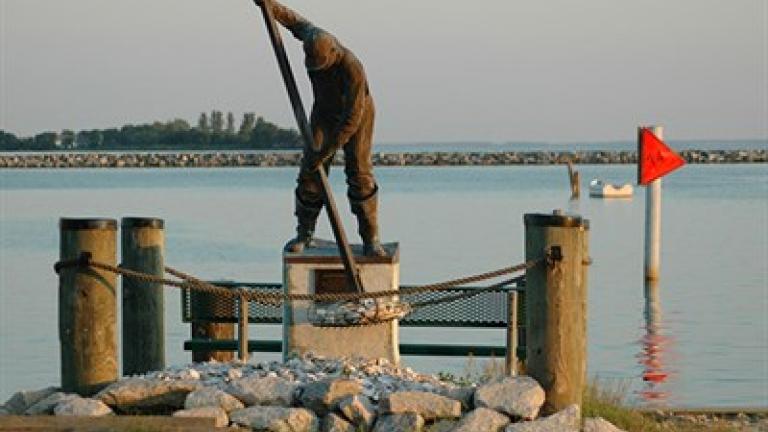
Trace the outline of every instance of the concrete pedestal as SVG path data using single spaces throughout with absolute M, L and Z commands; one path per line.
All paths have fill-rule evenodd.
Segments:
M 310 321 L 310 301 L 285 302 L 283 316 L 283 357 L 292 352 L 304 353 L 310 351 L 320 355 L 335 357 L 346 356 L 359 356 L 369 358 L 385 358 L 393 362 L 399 362 L 398 335 L 398 324 L 396 320 L 375 325 L 356 327 L 315 327 Z M 308 248 L 302 253 L 283 252 L 284 271 L 283 284 L 285 292 L 289 294 L 310 294 L 348 292 L 344 277 L 344 269 L 336 243 L 324 240 L 317 240 L 317 247 Z M 399 286 L 399 243 L 389 243 L 383 245 L 387 253 L 386 257 L 362 257 L 362 245 L 351 245 L 365 292 L 397 290 Z

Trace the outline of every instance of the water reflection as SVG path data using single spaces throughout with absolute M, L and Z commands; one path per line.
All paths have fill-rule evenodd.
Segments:
M 652 405 L 666 403 L 668 396 L 668 392 L 664 386 L 670 375 L 668 367 L 665 363 L 665 357 L 671 339 L 663 334 L 662 315 L 658 282 L 647 281 L 645 285 L 645 306 L 644 310 L 645 326 L 645 333 L 641 339 L 641 351 L 638 355 L 639 362 L 643 369 L 642 375 L 643 385 L 639 393 L 640 398 L 647 404 Z

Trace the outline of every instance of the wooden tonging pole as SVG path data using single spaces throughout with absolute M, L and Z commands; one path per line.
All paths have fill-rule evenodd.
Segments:
M 270 0 L 253 1 L 261 9 L 267 29 L 288 94 L 304 145 L 307 151 L 311 151 L 313 146 L 312 134 L 290 65 L 277 27 L 270 6 Z M 331 188 L 324 167 L 320 166 L 317 173 L 323 186 L 324 192 L 325 206 L 336 241 L 339 249 L 346 273 L 349 285 L 355 288 L 356 292 L 363 292 L 363 288 L 351 250 L 333 197 Z

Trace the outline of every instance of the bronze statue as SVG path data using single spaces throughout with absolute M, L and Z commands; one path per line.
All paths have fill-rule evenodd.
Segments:
M 314 148 L 305 148 L 295 191 L 295 214 L 298 220 L 297 235 L 286 247 L 293 252 L 300 252 L 313 245 L 313 236 L 317 218 L 323 206 L 323 188 L 317 172 L 321 164 L 328 171 L 336 151 L 343 147 L 350 206 L 358 221 L 358 231 L 363 241 L 365 254 L 371 256 L 382 256 L 386 254 L 380 243 L 378 234 L 377 211 L 377 197 L 378 187 L 374 177 L 371 156 L 375 109 L 363 66 L 354 54 L 346 48 L 332 35 L 276 1 L 272 0 L 268 2 L 275 18 L 299 40 L 303 42 L 306 68 L 312 85 L 314 100 L 310 118 Z

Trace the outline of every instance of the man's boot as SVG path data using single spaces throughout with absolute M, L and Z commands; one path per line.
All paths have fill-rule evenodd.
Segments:
M 367 256 L 382 257 L 386 256 L 386 252 L 382 246 L 378 234 L 377 211 L 378 204 L 377 195 L 378 187 L 371 196 L 363 200 L 357 200 L 351 196 L 349 197 L 352 211 L 356 216 L 358 220 L 358 231 L 363 241 L 364 249 L 364 254 Z
M 306 248 L 315 246 L 313 236 L 317 218 L 322 208 L 322 205 L 316 206 L 312 206 L 305 203 L 297 196 L 295 199 L 295 214 L 298 220 L 297 231 L 297 236 L 286 244 L 286 250 L 293 253 L 301 253 Z

